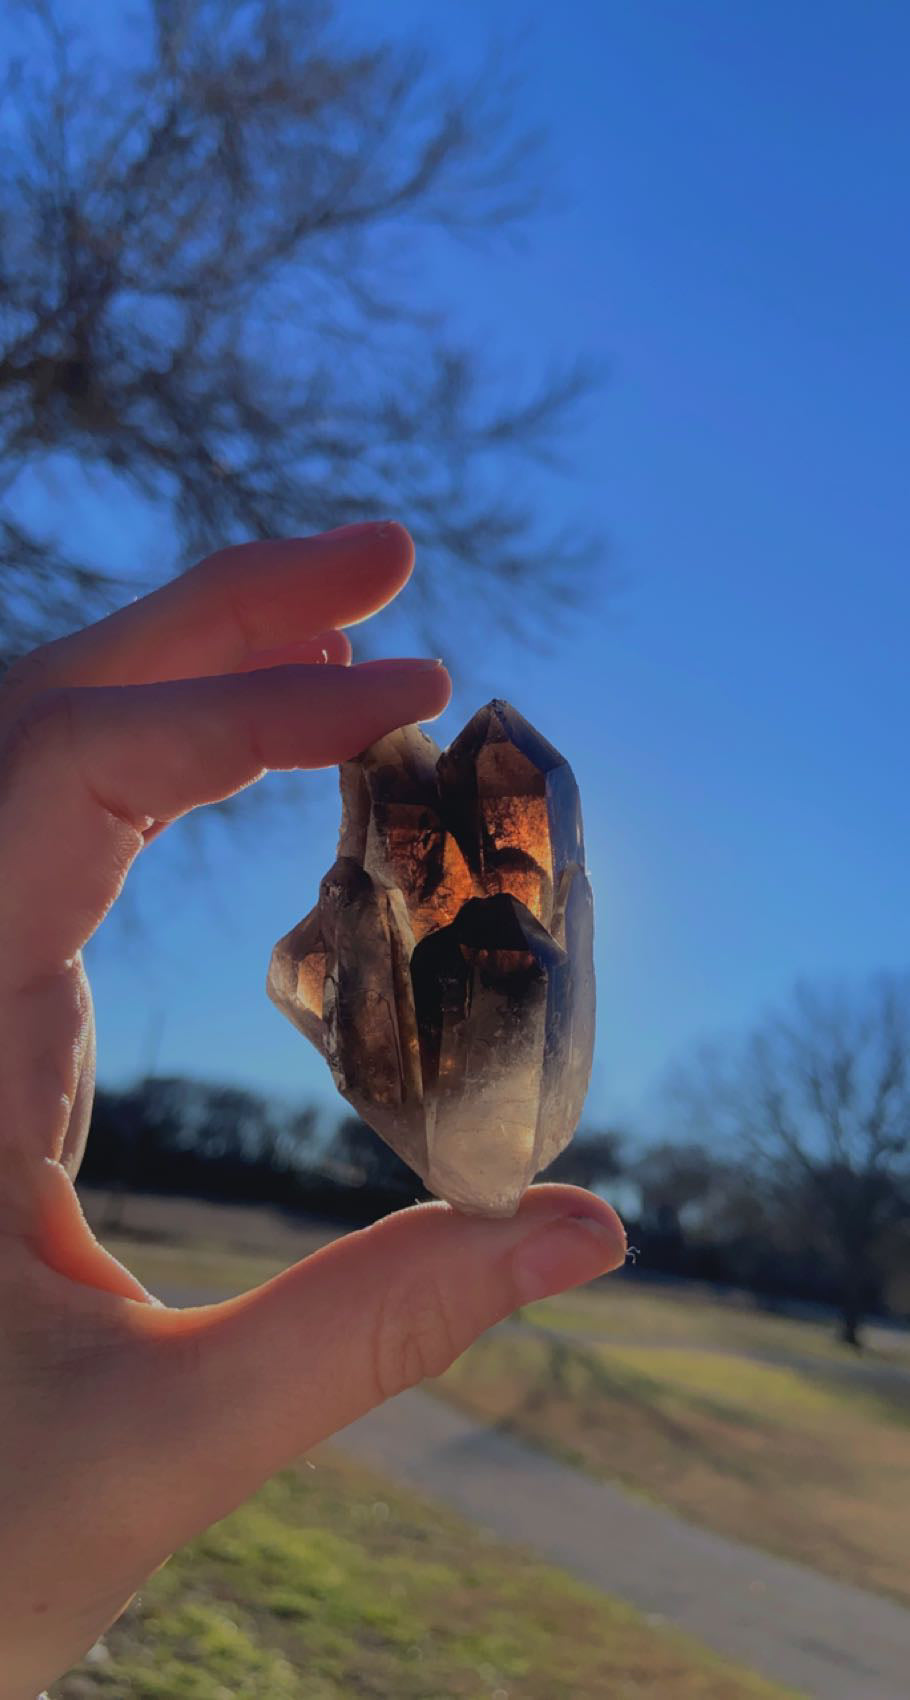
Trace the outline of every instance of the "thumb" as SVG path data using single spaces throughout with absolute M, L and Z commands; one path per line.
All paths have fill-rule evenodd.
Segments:
M 504 1221 L 462 1216 L 443 1204 L 418 1205 L 335 1242 L 253 1292 L 219 1305 L 181 1312 L 136 1306 L 133 1317 L 146 1342 L 133 1358 L 133 1375 L 141 1365 L 145 1471 L 160 1484 L 162 1546 L 173 1547 L 228 1512 L 281 1466 L 383 1401 L 426 1378 L 440 1375 L 481 1333 L 525 1303 L 585 1282 L 624 1263 L 626 1243 L 620 1219 L 605 1202 L 575 1187 L 547 1185 L 531 1189 L 513 1220 Z

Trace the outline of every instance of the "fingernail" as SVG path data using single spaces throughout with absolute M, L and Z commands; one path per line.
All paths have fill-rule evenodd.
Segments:
M 443 664 L 441 658 L 422 658 L 408 657 L 406 658 L 383 658 L 364 661 L 358 664 L 359 670 L 412 672 L 429 671 L 441 668 Z
M 513 1256 L 513 1273 L 519 1304 L 526 1304 L 584 1283 L 621 1266 L 626 1258 L 625 1236 L 616 1218 L 606 1220 L 583 1214 L 573 1214 L 550 1222 L 537 1230 L 518 1246 Z

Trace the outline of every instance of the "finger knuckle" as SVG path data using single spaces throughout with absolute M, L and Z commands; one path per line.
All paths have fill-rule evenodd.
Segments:
M 374 1368 L 378 1399 L 388 1399 L 426 1379 L 438 1377 L 448 1368 L 464 1347 L 449 1297 L 438 1282 L 424 1280 L 420 1283 L 410 1282 L 393 1290 L 381 1305 L 376 1333 Z

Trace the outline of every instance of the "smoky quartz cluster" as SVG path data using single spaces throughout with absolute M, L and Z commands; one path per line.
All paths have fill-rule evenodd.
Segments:
M 568 1144 L 579 1118 L 590 1074 L 594 1035 L 593 904 L 585 869 L 580 801 L 573 773 L 564 758 L 508 703 L 496 699 L 478 712 L 444 752 L 414 725 L 391 733 L 341 768 L 342 820 L 337 860 L 322 881 L 317 906 L 274 949 L 268 979 L 269 996 L 327 1058 L 339 1090 L 368 1124 L 421 1176 L 428 1190 L 466 1212 L 511 1216 L 530 1180 Z

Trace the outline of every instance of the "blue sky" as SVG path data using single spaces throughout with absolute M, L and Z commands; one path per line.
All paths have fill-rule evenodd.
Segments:
M 495 17 L 517 41 L 523 112 L 551 130 L 549 157 L 562 206 L 535 221 L 519 248 L 432 250 L 425 256 L 428 289 L 519 378 L 581 348 L 610 373 L 573 446 L 574 477 L 546 483 L 545 502 L 604 528 L 610 557 L 570 638 L 541 658 L 520 653 L 470 608 L 452 618 L 449 657 L 471 666 L 436 734 L 445 742 L 486 696 L 506 695 L 572 760 L 581 786 L 598 911 L 599 1040 L 588 1117 L 639 1119 L 664 1065 L 706 1034 L 746 1025 L 802 975 L 829 978 L 906 964 L 910 950 L 910 803 L 906 781 L 910 388 L 908 261 L 910 11 L 895 3 L 564 0 L 562 7 L 502 5 Z M 271 942 L 308 908 L 333 849 L 338 814 L 330 776 L 270 781 L 282 804 L 230 836 L 217 825 L 201 838 L 182 826 L 133 873 L 137 901 L 89 950 L 98 1013 L 101 1080 L 123 1080 L 149 1065 L 241 1080 L 291 1096 L 333 1098 L 322 1063 L 264 999 L 263 984 Z M 465 0 L 456 7 L 390 4 L 392 26 L 427 33 L 454 60 L 478 55 L 489 35 L 489 7 Z M 349 5 L 351 18 L 376 16 L 373 7 Z

